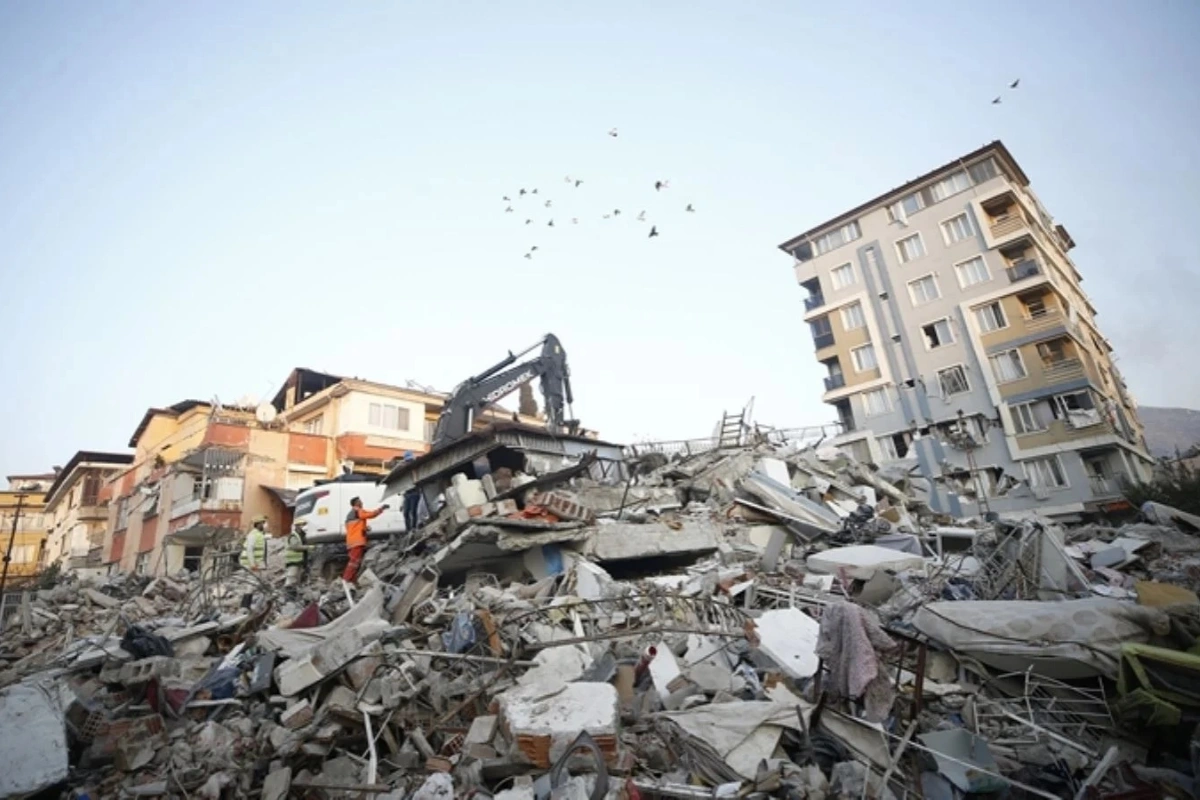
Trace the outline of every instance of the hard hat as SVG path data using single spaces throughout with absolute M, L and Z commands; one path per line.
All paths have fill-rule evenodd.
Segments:
M 254 517 L 251 521 L 252 526 L 260 523 L 265 524 L 269 521 L 266 515 L 259 515 Z
M 307 521 L 303 519 L 294 522 L 293 527 L 302 529 L 307 526 Z

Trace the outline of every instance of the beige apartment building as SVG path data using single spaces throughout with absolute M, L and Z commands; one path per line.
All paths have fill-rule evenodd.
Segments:
M 1055 222 L 1030 189 L 1028 178 L 1002 142 L 996 141 L 839 215 L 779 245 L 793 259 L 797 280 L 807 292 L 804 317 L 812 332 L 816 359 L 826 368 L 823 399 L 835 408 L 844 430 L 838 441 L 858 457 L 875 463 L 908 462 L 929 482 L 933 508 L 957 516 L 1038 508 L 1040 513 L 1065 516 L 1100 510 L 1120 500 L 1120 479 L 1147 477 L 1152 466 L 1134 400 L 1114 362 L 1112 347 L 1096 324 L 1096 312 L 1082 286 L 1083 277 L 1069 255 L 1075 244 L 1065 228 Z

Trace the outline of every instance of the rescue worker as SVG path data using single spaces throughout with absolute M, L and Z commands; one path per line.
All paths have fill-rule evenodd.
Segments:
M 239 562 L 246 569 L 256 572 L 266 569 L 266 560 L 267 518 L 261 515 L 252 519 L 251 528 L 247 532 Z
M 371 511 L 364 510 L 360 497 L 353 497 L 350 503 L 351 509 L 347 516 L 345 525 L 346 533 L 346 544 L 349 554 L 349 561 L 342 576 L 344 584 L 355 584 L 367 547 L 367 534 L 369 530 L 367 521 L 378 516 L 391 507 L 384 505 Z
M 300 581 L 308 554 L 313 548 L 306 544 L 305 537 L 306 520 L 299 520 L 294 523 L 293 530 L 288 536 L 284 555 L 285 569 L 285 588 L 295 587 Z
M 419 490 L 414 487 L 404 493 L 403 504 L 403 511 L 405 531 L 409 533 L 415 531 L 419 523 L 419 508 L 421 497 Z M 404 458 L 405 462 L 412 462 L 416 458 L 411 451 L 406 451 Z

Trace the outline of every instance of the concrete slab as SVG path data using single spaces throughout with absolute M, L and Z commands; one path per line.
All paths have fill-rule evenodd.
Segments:
M 909 570 L 924 570 L 926 563 L 925 558 L 873 545 L 858 545 L 832 549 L 809 556 L 806 563 L 809 569 L 815 572 L 830 574 L 837 574 L 843 570 L 848 577 L 855 579 L 868 580 L 879 570 L 883 569 L 898 572 Z
M 615 523 L 598 525 L 588 547 L 590 554 L 600 563 L 646 558 L 711 552 L 716 550 L 720 539 L 720 526 L 706 520 L 689 520 L 683 522 L 678 530 L 662 523 Z
M 777 664 L 785 673 L 794 678 L 806 678 L 816 674 L 820 662 L 815 652 L 821 624 L 797 608 L 785 608 L 765 612 L 755 622 L 755 634 L 758 640 L 757 649 Z
M 546 696 L 538 685 L 517 688 L 500 694 L 498 698 L 506 726 L 527 757 L 537 750 L 537 758 L 530 760 L 556 763 L 582 730 L 586 731 L 599 741 L 601 737 L 614 743 L 619 733 L 618 696 L 615 687 L 606 683 L 579 682 L 564 685 L 561 691 Z M 543 751 L 541 741 L 549 737 L 548 752 Z
M 39 792 L 67 779 L 69 768 L 66 732 L 63 714 L 47 693 L 39 687 L 17 683 L 0 692 L 0 740 L 0 797 L 19 797 Z

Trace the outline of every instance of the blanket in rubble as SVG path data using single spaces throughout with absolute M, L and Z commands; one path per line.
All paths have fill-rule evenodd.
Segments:
M 895 649 L 896 644 L 882 629 L 873 616 L 864 608 L 847 602 L 841 602 L 826 607 L 822 612 L 816 654 L 823 662 L 828 674 L 827 690 L 833 698 L 846 698 L 862 701 L 866 718 L 870 721 L 882 721 L 889 715 L 894 696 L 894 691 L 878 653 Z

